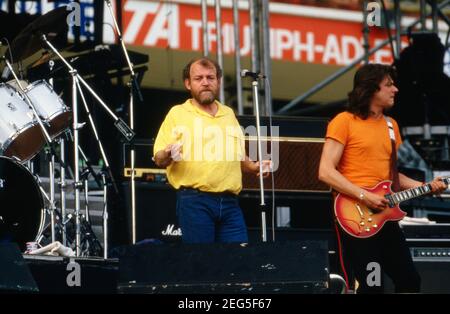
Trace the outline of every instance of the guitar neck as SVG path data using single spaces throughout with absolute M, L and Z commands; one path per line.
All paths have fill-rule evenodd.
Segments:
M 391 204 L 395 205 L 400 203 L 404 201 L 412 199 L 429 193 L 432 191 L 431 185 L 429 183 L 415 188 L 408 189 L 400 192 L 390 194 L 387 197 Z M 450 177 L 446 177 L 441 180 L 448 185 L 450 182 Z

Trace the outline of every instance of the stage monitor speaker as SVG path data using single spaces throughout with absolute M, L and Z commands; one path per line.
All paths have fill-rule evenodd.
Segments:
M 29 268 L 24 260 L 17 244 L 13 243 L 0 243 L 0 292 L 24 292 L 28 293 L 39 292 L 39 290 Z
M 330 193 L 330 187 L 326 184 L 318 180 L 318 172 L 322 150 L 324 142 L 323 138 L 280 137 L 271 141 L 263 138 L 261 143 L 262 149 L 262 156 L 272 156 L 274 182 L 275 191 L 298 192 L 319 192 Z M 260 186 L 259 182 L 259 178 L 252 174 L 247 173 L 243 173 L 243 190 L 259 190 Z M 251 160 L 257 160 L 257 143 L 256 138 L 246 138 L 246 150 Z M 272 180 L 270 176 L 264 180 L 264 187 L 266 191 L 272 189 Z
M 193 244 L 141 245 L 124 247 L 120 255 L 119 293 L 253 293 L 325 293 L 328 286 L 329 269 L 328 262 L 328 249 L 326 241 L 264 243 L 248 245 L 216 243 L 210 244 Z
M 31 255 L 26 255 L 25 260 L 39 288 L 40 293 L 47 294 L 113 294 L 117 293 L 117 286 L 119 270 L 118 271 L 119 263 L 117 259 L 110 259 L 82 257 L 73 257 L 49 256 L 43 255 L 39 256 Z
M 410 247 L 410 249 L 414 264 L 421 278 L 421 293 L 432 294 L 446 294 L 450 293 L 450 246 L 437 246 L 439 242 L 435 242 L 436 246 Z M 384 275 L 384 289 L 386 293 L 394 293 L 394 286 L 390 278 Z M 440 242 L 442 245 L 445 242 Z

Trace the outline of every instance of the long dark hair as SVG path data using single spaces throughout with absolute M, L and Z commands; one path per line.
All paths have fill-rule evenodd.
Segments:
M 380 88 L 379 86 L 385 77 L 390 76 L 394 81 L 396 74 L 395 70 L 392 66 L 379 64 L 366 64 L 359 68 L 354 77 L 354 83 L 353 90 L 348 93 L 348 106 L 347 111 L 352 113 L 363 119 L 368 119 L 370 112 L 370 102 L 373 96 Z

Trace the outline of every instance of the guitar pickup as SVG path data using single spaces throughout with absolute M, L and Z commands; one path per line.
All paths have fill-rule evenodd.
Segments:
M 355 206 L 357 209 L 362 219 L 364 216 L 364 215 L 359 205 L 359 204 L 356 203 Z

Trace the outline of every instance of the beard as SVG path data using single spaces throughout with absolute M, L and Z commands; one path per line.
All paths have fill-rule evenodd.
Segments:
M 205 90 L 198 92 L 193 92 L 192 90 L 192 97 L 201 105 L 208 105 L 213 103 L 217 97 L 217 89 L 216 91 L 212 90 Z

